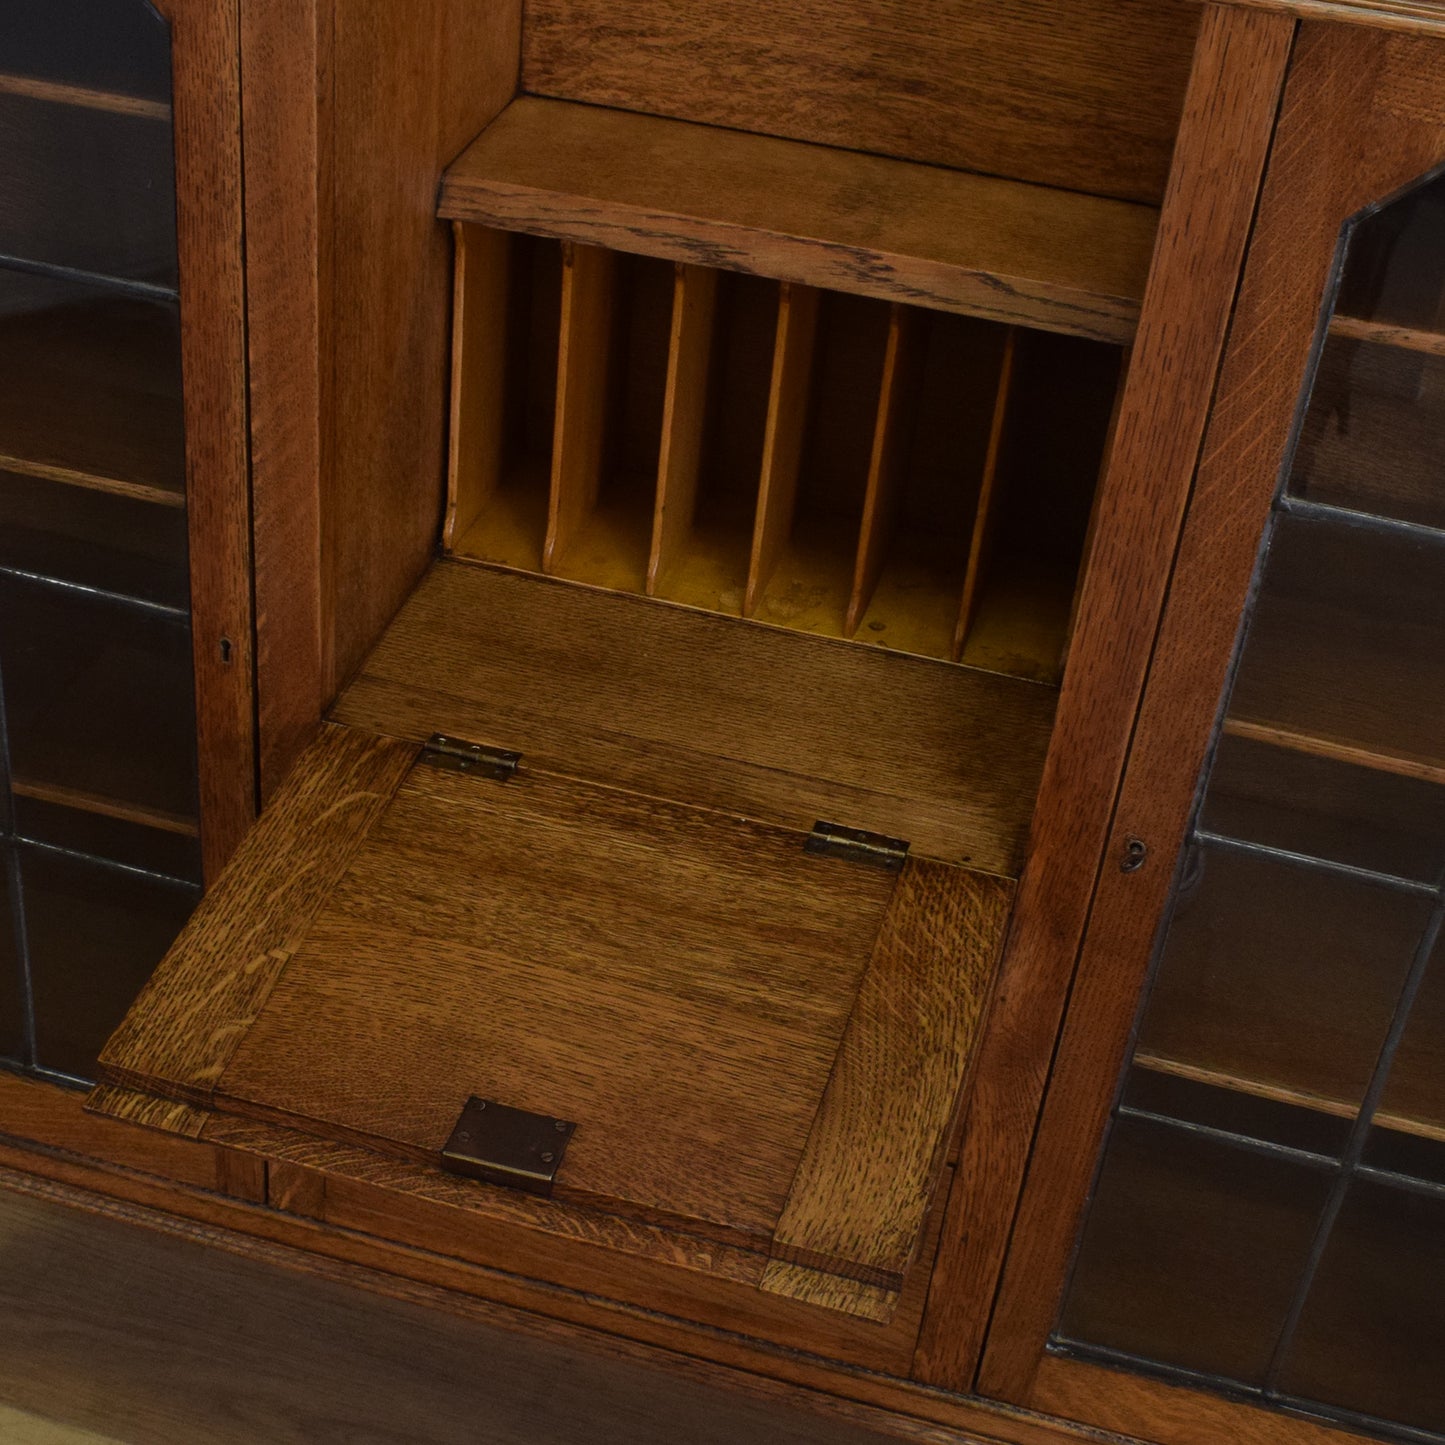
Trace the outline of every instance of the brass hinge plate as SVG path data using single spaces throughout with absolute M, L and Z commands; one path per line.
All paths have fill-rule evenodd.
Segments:
M 442 734 L 433 734 L 424 746 L 420 759 L 433 766 L 461 772 L 474 772 L 482 776 L 505 782 L 517 772 L 522 754 L 484 745 L 461 741 Z
M 879 867 L 892 872 L 901 871 L 910 846 L 908 841 L 830 823 L 817 821 L 805 843 L 805 850 L 810 853 L 846 859 Z
M 441 1166 L 450 1172 L 545 1197 L 551 1195 L 556 1175 L 576 1127 L 574 1123 L 546 1115 L 536 1114 L 474 1096 L 469 1099 L 441 1155 Z

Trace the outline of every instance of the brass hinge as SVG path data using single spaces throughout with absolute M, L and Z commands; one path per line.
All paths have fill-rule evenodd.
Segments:
M 533 1113 L 474 1096 L 468 1100 L 441 1155 L 441 1166 L 450 1172 L 545 1197 L 551 1195 L 555 1178 L 576 1125 L 570 1121 Z
M 433 734 L 424 746 L 420 759 L 433 766 L 463 772 L 474 772 L 496 780 L 505 782 L 517 772 L 521 754 L 485 745 L 465 742 L 440 734 Z
M 841 858 L 872 865 L 893 872 L 902 870 L 910 845 L 908 841 L 825 822 L 817 821 L 805 843 L 805 850 L 810 853 Z

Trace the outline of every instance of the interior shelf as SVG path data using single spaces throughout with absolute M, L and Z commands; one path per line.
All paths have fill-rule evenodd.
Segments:
M 515 100 L 446 172 L 440 209 L 443 218 L 729 269 L 1117 342 L 1128 342 L 1136 322 L 1158 217 L 1150 207 L 1013 181 L 628 112 L 528 96 Z
M 1445 357 L 1445 334 L 1435 330 L 1337 313 L 1331 319 L 1328 330 L 1331 336 L 1380 344 L 1429 355 Z
M 0 277 L 0 297 L 10 309 L 0 317 L 0 469 L 175 507 L 184 506 L 184 439 L 177 339 L 178 322 L 174 305 L 115 296 L 78 284 L 10 273 Z
M 14 96 L 118 114 L 170 122 L 172 111 L 170 104 L 163 101 L 41 77 L 0 72 L 0 95 Z
M 1106 343 L 590 246 L 458 224 L 450 498 L 444 542 L 455 555 L 789 628 L 1055 683 L 1060 674 L 1098 475 L 1120 379 L 1122 350 Z
M 1358 1117 L 1358 1105 L 1345 1100 L 1276 1084 L 1269 1081 L 1210 1068 L 1141 1051 L 1133 1056 L 1132 1066 L 1152 1074 L 1182 1079 L 1258 1099 L 1287 1105 L 1348 1122 Z M 1445 1111 L 1437 1098 L 1433 1109 L 1407 1113 L 1384 1106 L 1373 1116 L 1376 1126 L 1394 1133 L 1445 1144 Z M 1436 1024 L 1445 1023 L 1437 1014 Z
M 1225 725 L 1225 733 L 1437 783 L 1445 779 L 1445 757 L 1437 721 L 1445 704 L 1436 654 L 1445 616 L 1437 583 L 1438 548 L 1409 538 L 1285 516 L 1278 522 L 1267 575 L 1242 657 Z

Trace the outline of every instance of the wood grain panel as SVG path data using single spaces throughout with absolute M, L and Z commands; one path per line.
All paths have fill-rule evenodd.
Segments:
M 1053 690 L 1037 684 L 791 633 L 453 561 L 437 563 L 334 711 L 338 721 L 422 742 L 436 731 L 522 751 L 539 769 L 611 779 L 620 785 L 806 829 L 820 817 L 911 840 L 915 852 L 1006 875 L 1017 867 L 1053 706 Z
M 805 853 L 800 835 L 524 770 L 506 786 L 448 770 L 417 767 L 355 855 L 262 1008 L 234 1011 L 244 1033 L 217 1088 L 230 1110 L 370 1142 L 383 1151 L 433 1164 L 471 1094 L 578 1122 L 557 1181 L 555 1196 L 638 1217 L 672 1219 L 713 1238 L 766 1247 L 793 1178 L 895 880 L 891 874 Z
M 447 501 L 442 544 L 452 549 L 474 524 L 503 481 L 508 317 L 511 243 L 504 233 L 455 223 L 453 229 L 455 262 L 451 362 L 452 366 Z
M 330 697 L 354 670 L 418 578 L 435 548 L 442 517 L 452 263 L 450 237 L 435 221 L 436 179 L 442 168 L 514 96 L 517 78 L 521 1 L 423 0 L 399 8 L 388 0 L 328 1 L 329 41 L 319 100 L 326 190 L 320 215 L 322 349 L 324 431 L 321 504 L 323 697 Z M 275 219 L 284 226 L 290 204 Z
M 90 1092 L 85 1104 L 87 1112 L 103 1117 L 186 1138 L 199 1139 L 211 1116 L 208 1111 L 191 1104 L 113 1085 L 99 1085 Z
M 773 1241 L 773 1256 L 787 1263 L 844 1274 L 862 1284 L 896 1292 L 912 1262 L 943 1161 L 942 1144 L 958 1099 L 1001 944 L 1014 888 L 1008 882 L 933 863 L 910 859 L 900 876 Z M 788 1280 L 775 1274 L 763 1286 L 789 1294 Z
M 461 1272 L 453 1283 L 465 1288 L 468 1266 L 490 1267 L 641 1309 L 651 1318 L 700 1321 L 705 1329 L 752 1336 L 834 1361 L 900 1376 L 906 1374 L 926 1292 L 927 1268 L 912 1270 L 889 1320 L 879 1323 L 858 1306 L 866 1288 L 835 1276 L 814 1275 L 818 1298 L 786 1297 L 757 1289 L 768 1262 L 765 1256 L 641 1221 L 602 1213 L 558 1199 L 542 1200 L 511 1191 L 479 1188 L 472 1182 L 349 1144 L 321 1140 L 290 1129 L 214 1114 L 206 1137 L 231 1149 L 252 1151 L 270 1161 L 326 1175 L 326 1220 L 336 1229 L 398 1251 L 397 1264 L 424 1251 Z M 937 1201 L 925 1229 L 922 1257 L 932 1259 L 942 1211 Z M 556 1290 L 548 1287 L 541 1297 L 556 1300 Z
M 290 765 L 316 732 L 326 700 L 323 626 L 322 523 L 323 415 L 330 368 L 322 361 L 331 317 L 323 313 L 324 263 L 322 224 L 327 174 L 318 104 L 319 77 L 327 73 L 330 18 L 327 0 L 250 0 L 240 7 L 243 117 L 247 142 L 245 162 L 246 317 L 249 376 L 253 549 L 256 625 L 256 682 L 260 796 L 264 802 L 274 794 Z
M 60 1151 L 151 1175 L 162 1175 L 178 1184 L 207 1189 L 218 1188 L 218 1149 L 178 1136 L 129 1127 L 85 1111 L 86 1094 L 0 1070 L 0 1135 L 51 1151 Z
M 1058 1445 L 1065 1441 L 1100 1441 L 1099 1432 L 908 1384 L 903 1377 L 919 1303 L 904 1303 L 888 1328 L 748 1290 L 727 1299 L 701 1291 L 688 1279 L 691 1321 L 680 1317 L 666 1288 L 630 1265 L 610 1272 L 622 1294 L 606 1299 L 610 1285 L 553 1288 L 537 1282 L 545 1274 L 530 1264 L 531 1278 L 441 1257 L 434 1250 L 397 1245 L 357 1227 L 334 1228 L 189 1189 L 169 1187 L 130 1171 L 108 1171 L 73 1157 L 25 1152 L 0 1139 L 0 1187 L 9 1193 L 57 1202 L 91 1215 L 131 1222 L 170 1238 L 198 1241 L 225 1254 L 272 1263 L 310 1278 L 359 1286 L 371 1292 L 469 1318 L 497 1322 L 528 1337 L 587 1339 L 621 1358 L 650 1359 L 673 1368 L 728 1380 L 730 1388 L 771 1398 L 803 1391 L 826 1411 L 862 1412 L 907 1439 L 953 1441 L 947 1431 L 967 1431 L 969 1439 L 1018 1445 Z M 648 1304 L 617 1302 L 645 1293 Z M 488 1245 L 487 1231 L 477 1231 L 479 1248 Z
M 953 656 L 956 660 L 962 657 L 967 640 L 976 620 L 987 572 L 991 563 L 1001 504 L 1000 465 L 1011 399 L 1017 335 L 1011 327 L 1005 338 L 999 369 L 975 517 L 971 536 L 958 620 L 953 639 Z
M 365 833 L 379 815 L 416 755 L 412 746 L 327 727 L 304 756 L 304 762 L 237 854 L 226 888 L 209 893 L 104 1050 L 99 1065 L 102 1080 L 127 1087 L 152 1085 L 181 1101 L 206 1104 L 244 1032 L 246 1021 L 258 1012 Z
M 444 217 L 900 301 L 1116 341 L 1132 335 L 1158 218 L 1153 208 L 860 154 L 524 96 L 509 107 L 447 171 L 439 210 Z
M 1035 822 L 1031 854 L 986 1028 L 965 1121 L 961 1158 L 917 1364 L 920 1378 L 964 1390 L 972 1383 L 1063 1007 L 1108 830 L 1110 816 L 1213 391 L 1294 30 L 1287 18 L 1209 7 L 1205 21 L 1141 323 L 1099 505 L 1099 516 Z M 1032 1336 L 1020 1355 L 1020 1367 L 1031 1370 L 1040 1346 Z M 1006 1315 L 998 1340 L 1011 1337 Z
M 186 449 L 186 487 L 190 558 L 192 648 L 195 674 L 202 856 L 207 880 L 213 880 L 255 817 L 255 735 L 243 248 L 239 16 L 236 9 L 195 0 L 175 0 L 160 7 L 172 18 L 174 138 L 179 269 L 184 324 L 181 335 Z
M 859 1407 L 601 1337 L 359 1272 L 349 1275 L 327 1263 L 171 1221 L 119 1216 L 116 1207 L 6 1188 L 0 1198 L 0 1305 L 14 1328 L 0 1363 L 0 1434 L 13 1445 L 196 1445 L 255 1445 L 338 1445 L 344 1441 L 406 1440 L 413 1445 L 472 1445 L 483 1420 L 487 1445 L 676 1445 L 728 1445 L 742 1438 L 778 1445 L 882 1445 L 886 1440 L 941 1438 Z
M 561 323 L 556 400 L 556 418 L 544 567 L 547 572 L 557 572 L 567 551 L 596 506 L 604 461 L 604 446 L 612 341 L 614 254 L 599 248 L 568 243 L 563 248 Z
M 1445 127 L 1405 123 L 1376 109 L 1379 87 L 1387 67 L 1403 63 L 1389 36 L 1322 25 L 1301 28 L 1214 408 L 1200 454 L 1188 525 L 1184 532 L 1096 894 L 1001 1294 L 1002 1306 L 980 1378 L 986 1390 L 1026 1400 L 1063 1289 L 1067 1264 L 1136 1008 L 1258 555 L 1259 543 L 1289 441 L 1343 222 L 1445 160 Z M 1116 866 L 1129 836 L 1146 841 L 1150 856 L 1143 867 L 1127 873 Z M 1254 12 L 1239 12 L 1233 23 L 1289 24 Z M 1414 39 L 1421 56 L 1433 60 L 1439 47 Z
M 917 311 L 895 304 L 890 310 L 889 325 L 859 541 L 845 630 L 851 638 L 867 611 L 885 564 L 888 548 L 901 500 L 912 406 L 921 360 L 920 342 L 921 316 Z
M 951 0 L 911 10 L 876 0 L 850 5 L 845 17 L 829 0 L 799 0 L 783 10 L 762 0 L 715 0 L 678 7 L 659 0 L 530 0 L 524 37 L 523 87 L 530 92 L 634 109 L 1126 198 L 1157 201 L 1164 185 L 1198 20 L 1198 8 L 1170 0 L 1066 0 L 1043 9 L 1024 0 Z
M 1246 5 L 1304 19 L 1364 24 L 1390 30 L 1423 34 L 1438 33 L 1445 29 L 1445 18 L 1435 0 L 1229 0 L 1233 4 Z
M 808 423 L 819 293 L 812 288 L 787 283 L 781 288 L 757 509 L 743 614 L 750 617 L 755 613 L 788 540 L 793 523 L 805 431 Z
M 713 345 L 718 273 L 712 269 L 678 263 L 676 269 L 655 512 L 647 579 L 647 595 L 655 595 L 680 560 L 696 515 Z

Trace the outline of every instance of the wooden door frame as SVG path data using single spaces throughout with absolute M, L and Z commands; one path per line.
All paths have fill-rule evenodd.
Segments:
M 1011 927 L 963 1118 L 960 1155 L 915 1364 L 916 1378 L 957 1392 L 972 1390 L 1052 1058 L 1086 922 L 1214 389 L 1296 26 L 1291 17 L 1213 3 L 1205 8 L 1153 260 L 1108 465 L 1104 475 L 1068 661 Z
M 192 633 L 195 686 L 201 844 L 205 879 L 211 882 L 249 827 L 256 813 L 253 638 L 241 167 L 239 18 L 236 0 L 151 0 L 170 27 Z
M 1102 868 L 979 1379 L 981 1393 L 1032 1408 L 1063 1409 L 1102 1426 L 1180 1445 L 1219 1439 L 1220 1411 L 1228 1412 L 1244 1439 L 1303 1441 L 1336 1437 L 1334 1431 L 1046 1353 L 1077 1234 L 1200 774 L 1216 729 L 1221 699 L 1270 508 L 1292 444 L 1303 377 L 1308 377 L 1321 336 L 1322 314 L 1346 222 L 1392 198 L 1445 163 L 1445 40 L 1309 21 L 1301 25 L 1224 364 L 1105 859 L 1120 858 L 1130 838 L 1147 844 L 1146 862 L 1132 872 Z

